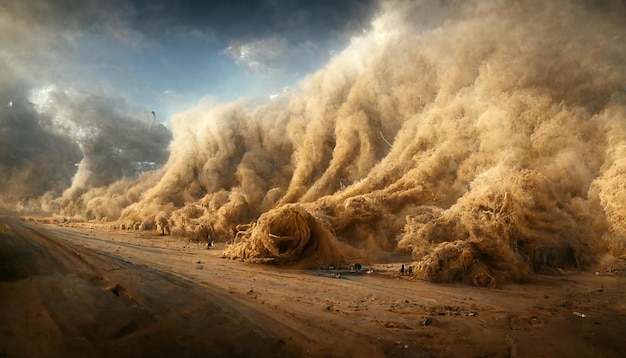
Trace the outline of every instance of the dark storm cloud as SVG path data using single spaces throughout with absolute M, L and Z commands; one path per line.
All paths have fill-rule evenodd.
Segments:
M 168 130 L 157 123 L 152 123 L 152 116 L 143 108 L 131 105 L 111 88 L 97 83 L 91 83 L 80 63 L 76 50 L 81 39 L 99 31 L 110 34 L 136 34 L 126 25 L 133 12 L 130 4 L 114 1 L 103 3 L 92 1 L 55 1 L 17 2 L 0 1 L 0 78 L 0 192 L 1 206 L 6 206 L 50 192 L 57 195 L 69 187 L 96 186 L 109 184 L 122 177 L 134 177 L 163 163 L 168 155 L 167 147 L 171 136 Z
M 160 39 L 169 34 L 178 33 L 213 36 L 220 41 L 246 40 L 280 34 L 288 37 L 298 43 L 312 38 L 325 39 L 348 32 L 358 31 L 367 26 L 372 15 L 378 8 L 377 2 L 372 0 L 325 1 L 283 0 L 243 1 L 200 1 L 194 0 L 172 1 L 123 0 L 103 1 L 88 0 L 84 1 L 60 0 L 53 0 L 30 2 L 19 2 L 0 0 L 0 8 L 14 18 L 37 27 L 50 28 L 55 30 L 85 32 L 96 31 L 104 32 L 131 31 L 144 36 Z
M 141 110 L 129 105 L 124 99 L 111 94 L 82 93 L 68 90 L 61 91 L 54 88 L 46 88 L 31 96 L 31 100 L 35 102 L 35 109 L 52 117 L 49 126 L 49 131 L 69 138 L 78 145 L 84 156 L 73 184 L 83 187 L 96 187 L 109 184 L 123 177 L 135 177 L 146 169 L 152 169 L 167 159 L 167 145 L 171 138 L 170 132 L 162 125 L 155 121 L 149 113 L 140 114 Z M 132 117 L 129 113 L 136 113 Z
M 266 37 L 271 35 L 282 34 L 291 38 L 295 41 L 302 41 L 312 38 L 324 38 L 348 31 L 357 31 L 368 24 L 371 16 L 377 7 L 375 1 L 360 1 L 356 0 L 342 1 L 265 0 L 261 1 L 206 1 L 188 0 L 172 2 L 164 1 L 159 2 L 138 0 L 132 2 L 136 13 L 135 19 L 138 27 L 142 32 L 161 35 L 168 29 L 185 28 L 195 28 L 213 34 L 223 41 L 242 40 Z
M 69 138 L 59 133 L 52 133 L 43 128 L 50 124 L 50 116 L 42 115 L 35 110 L 32 103 L 27 100 L 28 88 L 27 84 L 14 76 L 4 63 L 0 62 L 0 71 L 4 76 L 0 78 L 0 209 L 10 202 L 14 202 L 20 199 L 34 198 L 50 190 L 59 191 L 65 188 L 71 183 L 71 179 L 76 169 L 74 164 L 81 159 L 80 151 L 77 145 Z
M 144 40 L 148 38 L 158 42 L 178 41 L 182 38 L 207 42 L 214 46 L 222 49 L 235 63 L 256 73 L 267 75 L 277 75 L 277 68 L 297 73 L 292 64 L 297 63 L 306 71 L 316 69 L 329 58 L 329 49 L 337 50 L 345 45 L 350 36 L 360 33 L 369 26 L 369 21 L 378 8 L 378 1 L 320 1 L 278 0 L 250 1 L 197 1 L 157 2 L 137 0 L 132 2 L 127 20 L 132 22 L 132 29 L 140 34 Z
M 0 190 L 1 206 L 40 196 L 48 192 L 59 196 L 64 189 L 72 186 L 72 195 L 92 187 L 107 185 L 123 177 L 135 178 L 145 171 L 155 169 L 167 159 L 168 151 L 167 147 L 172 135 L 164 126 L 143 117 L 130 117 L 127 113 L 132 112 L 121 98 L 57 90 L 50 88 L 28 93 L 20 81 L 5 81 L 0 91 L 0 169 Z

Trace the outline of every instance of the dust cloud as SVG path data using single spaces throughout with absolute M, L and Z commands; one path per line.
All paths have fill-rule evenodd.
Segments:
M 339 264 L 355 257 L 402 250 L 413 252 L 413 275 L 431 281 L 458 281 L 484 286 L 527 279 L 535 273 L 567 268 L 592 268 L 605 253 L 617 256 L 626 254 L 626 81 L 625 8 L 618 2 L 550 1 L 471 1 L 413 2 L 391 1 L 382 3 L 381 10 L 363 36 L 353 38 L 349 46 L 293 90 L 254 109 L 247 102 L 223 104 L 206 99 L 172 119 L 173 138 L 169 158 L 162 168 L 135 180 L 125 179 L 109 186 L 65 196 L 58 213 L 93 220 L 117 221 L 127 227 L 139 223 L 149 229 L 167 217 L 173 234 L 187 235 L 200 240 L 234 241 L 225 254 L 235 258 L 273 261 L 280 264 L 304 263 L 309 266 Z
M 138 118 L 128 114 L 133 112 L 122 98 L 104 94 L 96 95 L 67 90 L 60 90 L 50 86 L 24 93 L 2 111 L 1 122 L 3 134 L 0 138 L 0 163 L 1 175 L 7 177 L 6 185 L 0 193 L 4 206 L 12 202 L 17 209 L 30 210 L 37 206 L 46 211 L 63 211 L 65 215 L 104 218 L 118 218 L 121 212 L 95 209 L 91 210 L 92 206 L 100 207 L 113 200 L 105 194 L 116 188 L 134 186 L 135 180 L 144 173 L 152 171 L 167 160 L 167 145 L 172 138 L 169 130 L 146 116 Z M 11 87 L 11 91 L 14 97 L 16 92 Z M 126 195 L 132 195 L 132 190 Z

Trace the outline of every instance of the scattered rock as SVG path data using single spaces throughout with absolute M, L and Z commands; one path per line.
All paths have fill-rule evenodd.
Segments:
M 117 296 L 126 292 L 125 288 L 121 285 L 117 283 L 116 283 L 105 288 L 109 291 L 111 292 Z
M 389 321 L 378 321 L 378 323 L 382 326 L 386 328 L 397 329 L 411 329 L 411 328 L 404 324 L 399 322 Z

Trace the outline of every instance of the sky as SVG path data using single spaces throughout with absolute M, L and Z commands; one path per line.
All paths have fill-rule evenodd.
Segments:
M 130 113 L 150 120 L 154 110 L 158 121 L 166 123 L 170 116 L 194 105 L 200 99 L 207 96 L 218 102 L 248 98 L 263 101 L 291 86 L 327 63 L 333 54 L 344 48 L 352 36 L 366 31 L 379 6 L 372 0 L 312 1 L 292 0 L 230 1 L 100 0 L 32 0 L 24 1 L 0 0 L 0 74 L 4 87 L 0 99 L 6 106 L 24 100 L 34 104 L 40 111 L 48 110 L 58 101 L 57 94 L 95 98 L 118 111 Z

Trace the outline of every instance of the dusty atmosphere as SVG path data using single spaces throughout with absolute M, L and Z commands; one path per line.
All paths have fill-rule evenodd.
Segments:
M 98 100 L 49 90 L 28 104 L 3 107 L 0 149 L 1 208 L 12 215 L 2 219 L 0 280 L 1 318 L 0 356 L 165 354 L 239 356 L 621 356 L 626 323 L 623 264 L 626 257 L 626 35 L 626 8 L 621 1 L 527 1 L 382 1 L 370 23 L 322 68 L 261 106 L 244 100 L 221 104 L 208 98 L 173 116 L 168 128 L 153 117 L 137 121 L 115 110 L 106 126 L 98 121 L 108 109 Z

